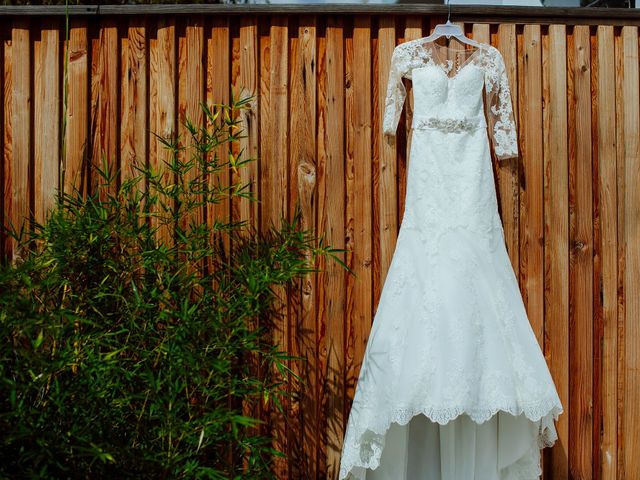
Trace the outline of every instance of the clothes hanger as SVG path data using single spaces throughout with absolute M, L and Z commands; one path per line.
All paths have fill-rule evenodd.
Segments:
M 446 23 L 436 25 L 432 34 L 424 38 L 423 41 L 427 42 L 431 42 L 445 35 L 449 41 L 451 37 L 453 37 L 463 43 L 473 46 L 479 46 L 479 42 L 465 36 L 461 28 L 450 21 L 451 7 L 450 0 L 447 0 L 448 10 L 448 15 Z

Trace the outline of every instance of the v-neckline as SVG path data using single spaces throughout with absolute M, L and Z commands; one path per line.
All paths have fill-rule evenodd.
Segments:
M 445 68 L 445 66 L 442 62 L 442 58 L 439 53 L 438 49 L 442 48 L 444 49 L 448 49 L 448 47 L 442 46 L 434 42 L 427 42 L 432 45 L 432 49 L 435 53 L 439 60 L 434 60 L 434 62 L 441 70 L 446 77 L 451 80 L 457 77 L 462 71 L 470 62 L 478 52 L 482 50 L 482 46 L 478 46 L 458 68 L 454 75 L 450 75 Z M 452 49 L 460 52 L 468 49 Z

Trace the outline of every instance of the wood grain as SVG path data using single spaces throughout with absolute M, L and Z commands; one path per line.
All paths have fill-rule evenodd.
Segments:
M 29 24 L 25 21 L 19 20 L 13 25 L 11 41 L 11 79 L 10 83 L 12 91 L 8 97 L 11 102 L 9 116 L 11 125 L 8 130 L 8 140 L 11 146 L 11 160 L 5 160 L 5 164 L 10 164 L 8 176 L 11 188 L 4 197 L 10 196 L 11 211 L 7 216 L 13 228 L 19 232 L 24 228 L 27 233 L 30 227 L 29 223 L 32 213 L 33 184 L 32 157 L 33 152 L 30 140 L 32 133 L 30 118 L 32 106 L 32 97 L 30 83 L 32 68 L 30 49 L 31 38 Z M 8 251 L 13 262 L 20 257 L 20 251 L 17 245 L 11 241 Z
M 522 155 L 506 161 L 496 162 L 497 182 L 497 191 L 502 222 L 505 235 L 505 241 L 514 272 L 518 272 L 519 266 L 519 202 L 518 169 Z M 516 128 L 520 130 L 519 115 L 517 36 L 516 25 L 505 24 L 498 27 L 492 36 L 492 41 L 503 57 L 510 87 L 513 111 Z
M 291 67 L 289 137 L 290 142 L 289 173 L 289 218 L 293 218 L 296 208 L 301 209 L 300 227 L 305 230 L 316 231 L 317 199 L 315 191 L 317 176 L 316 153 L 316 30 L 315 19 L 302 16 L 299 20 L 297 35 L 291 42 Z M 296 436 L 290 436 L 290 450 L 293 455 L 292 465 L 300 474 L 292 472 L 293 476 L 308 476 L 312 478 L 317 476 L 318 428 L 317 348 L 316 303 L 317 290 L 314 275 L 308 273 L 298 280 L 295 289 L 295 300 L 291 303 L 290 352 L 305 358 L 306 362 L 292 362 L 292 368 L 303 380 L 302 384 L 293 380 L 292 390 L 301 394 L 292 403 L 290 420 L 300 423 L 291 425 L 289 432 L 295 432 Z M 306 261 L 312 263 L 312 258 L 308 253 Z
M 237 94 L 239 98 L 252 97 L 250 108 L 241 112 L 241 126 L 244 138 L 239 141 L 243 160 L 250 160 L 250 162 L 239 169 L 239 175 L 236 181 L 246 186 L 245 192 L 255 198 L 259 198 L 258 182 L 259 128 L 259 107 L 258 88 L 259 70 L 258 23 L 256 17 L 241 17 L 239 33 L 240 53 L 240 65 L 239 88 Z M 254 228 L 258 228 L 258 203 L 247 198 L 239 198 L 239 220 L 245 221 Z
M 576 26 L 567 38 L 568 107 L 569 181 L 568 201 L 569 205 L 569 351 L 569 436 L 572 447 L 569 451 L 569 462 L 570 474 L 573 478 L 594 479 L 593 463 L 593 307 L 591 299 L 593 288 L 593 259 L 591 121 L 591 54 L 589 29 L 585 26 Z
M 398 217 L 398 182 L 396 145 L 395 138 L 383 135 L 380 120 L 377 125 L 376 131 L 378 150 L 378 172 L 377 176 L 378 186 L 378 211 L 379 261 L 379 276 L 377 280 L 379 287 L 375 294 L 375 298 L 378 298 L 394 253 L 400 224 Z M 384 114 L 388 82 L 388 76 L 391 63 L 391 57 L 396 44 L 395 40 L 396 36 L 395 19 L 390 17 L 381 18 L 378 31 L 377 62 L 377 70 L 378 74 L 377 83 L 377 118 L 382 119 Z M 374 313 L 377 308 L 377 301 Z
M 58 100 L 59 96 L 60 67 L 59 58 L 59 27 L 54 19 L 48 19 L 43 22 L 40 38 L 34 42 L 34 58 L 35 62 L 34 75 L 34 128 L 42 141 L 34 143 L 34 212 L 35 220 L 41 224 L 45 222 L 49 212 L 55 205 L 59 189 L 60 142 L 59 144 L 60 126 L 59 117 L 60 113 Z
M 624 193 L 617 198 L 618 204 L 624 204 L 623 234 L 619 239 L 624 249 L 624 261 L 620 272 L 624 294 L 624 316 L 618 320 L 622 325 L 624 344 L 624 356 L 619 375 L 624 377 L 623 437 L 618 440 L 623 446 L 624 474 L 626 478 L 640 478 L 640 460 L 634 452 L 636 445 L 640 444 L 640 347 L 637 340 L 640 336 L 640 297 L 637 293 L 637 283 L 640 278 L 640 254 L 638 246 L 640 239 L 640 197 L 637 186 L 640 179 L 640 107 L 638 96 L 640 91 L 638 31 L 638 27 L 624 26 L 621 35 L 624 52 L 622 89 L 620 103 L 623 107 L 624 155 L 620 158 L 625 166 L 620 179 L 624 187 Z
M 289 81 L 288 73 L 289 65 L 289 27 L 287 17 L 272 17 L 269 62 L 270 67 L 269 94 L 269 128 L 261 134 L 266 135 L 267 151 L 263 151 L 264 165 L 268 167 L 267 179 L 268 184 L 263 191 L 270 199 L 267 217 L 278 227 L 281 218 L 287 218 L 288 212 L 287 194 L 292 186 L 288 181 L 289 121 L 288 123 L 289 105 L 288 101 Z M 281 349 L 287 351 L 291 346 L 290 332 L 292 317 L 288 299 L 293 297 L 292 287 L 285 290 L 277 289 L 283 307 L 278 314 L 273 335 L 274 344 L 280 345 Z M 289 451 L 288 437 L 289 433 L 286 423 L 289 413 L 289 402 L 286 398 L 283 404 L 283 413 L 271 407 L 272 432 L 275 436 L 273 447 L 285 453 Z M 290 464 L 279 457 L 275 459 L 275 471 L 279 478 L 288 478 Z M 286 184 L 286 190 L 281 190 Z M 291 368 L 290 360 L 287 365 Z
M 1 133 L 2 153 L 0 183 L 1 190 L 0 195 L 0 226 L 0 261 L 5 263 L 13 258 L 13 240 L 8 233 L 11 218 L 12 206 L 12 155 L 11 146 L 12 120 L 11 116 L 12 106 L 12 72 L 11 37 L 2 38 L 2 50 L 1 55 L 2 67 L 0 71 L 2 75 L 2 80 L 0 94 L 2 110 L 2 121 L 0 125 Z
M 597 28 L 597 52 L 598 72 L 597 83 L 598 108 L 597 125 L 598 131 L 597 180 L 597 206 L 598 244 L 596 255 L 600 258 L 597 265 L 598 281 L 596 292 L 600 299 L 601 339 L 602 347 L 601 381 L 602 395 L 602 426 L 603 430 L 602 449 L 603 478 L 618 478 L 615 469 L 617 442 L 617 415 L 618 403 L 617 384 L 618 380 L 617 371 L 618 346 L 617 337 L 617 219 L 616 164 L 616 98 L 615 86 L 614 35 L 613 28 L 609 26 L 602 26 Z M 610 473 L 604 473 L 610 469 L 614 470 Z
M 198 17 L 186 17 L 181 19 L 178 42 L 177 77 L 177 97 L 178 102 L 177 111 L 177 130 L 180 145 L 186 149 L 179 153 L 178 158 L 183 162 L 194 162 L 185 178 L 187 183 L 196 179 L 202 173 L 199 164 L 195 159 L 199 152 L 195 149 L 196 143 L 185 122 L 189 121 L 198 133 L 204 126 L 204 113 L 200 105 L 204 98 L 204 68 L 202 60 L 204 56 L 204 29 L 203 20 Z M 189 224 L 198 225 L 204 221 L 204 211 L 203 207 L 199 207 L 182 218 L 181 228 L 187 232 L 190 228 Z
M 345 249 L 345 225 L 344 214 L 346 193 L 345 189 L 344 76 L 344 27 L 343 18 L 327 18 L 326 39 L 320 40 L 318 54 L 319 77 L 318 82 L 318 229 L 326 234 L 326 243 L 338 249 Z M 322 421 L 326 423 L 321 444 L 319 477 L 332 479 L 337 478 L 345 428 L 345 309 L 346 303 L 345 286 L 347 273 L 337 262 L 321 258 L 318 289 L 319 354 L 319 378 L 323 410 Z M 335 252 L 339 259 L 345 262 L 345 252 Z M 326 465 L 323 471 L 323 461 Z
M 149 158 L 155 171 L 162 174 L 166 185 L 174 181 L 174 175 L 167 165 L 172 163 L 172 151 L 160 140 L 172 141 L 176 134 L 176 98 L 177 94 L 176 81 L 176 18 L 163 18 L 157 23 L 156 67 L 154 71 L 155 101 L 152 105 L 155 110 L 153 117 L 155 122 L 149 126 L 154 134 L 153 139 L 155 146 L 155 157 Z M 169 225 L 153 223 L 158 227 L 158 239 L 169 245 L 174 244 Z M 161 195 L 160 201 L 165 203 L 168 209 L 172 203 L 172 199 Z M 160 207 L 159 212 L 164 212 L 164 208 Z
M 206 92 L 206 101 L 214 115 L 219 111 L 217 105 L 221 104 L 228 105 L 230 101 L 230 31 L 229 20 L 225 18 L 214 18 L 208 28 L 207 43 Z M 230 219 L 231 207 L 229 197 L 224 195 L 219 203 L 207 206 L 205 214 L 207 223 L 211 228 L 217 220 L 226 222 Z M 230 185 L 230 171 L 223 166 L 215 175 L 208 175 L 209 188 L 215 188 L 215 184 L 220 184 L 223 188 Z M 228 236 L 214 233 L 212 241 L 226 252 L 230 252 L 230 242 Z M 221 145 L 209 154 L 216 157 L 219 164 L 224 165 L 228 158 L 227 145 Z M 213 128 L 208 118 L 205 125 L 209 129 Z
M 64 191 L 69 194 L 76 192 L 85 196 L 87 192 L 88 159 L 90 158 L 88 137 L 89 117 L 89 66 L 88 23 L 86 19 L 70 19 L 70 28 L 67 54 L 67 41 L 64 39 L 64 56 L 68 56 L 67 89 L 66 129 L 64 140 L 65 149 L 63 158 L 61 175 Z M 125 96 L 128 90 L 123 90 L 123 99 Z M 144 157 L 147 152 L 141 152 Z M 143 58 L 147 57 L 146 52 Z
M 372 321 L 372 237 L 371 233 L 372 223 L 371 201 L 372 189 L 370 181 L 371 169 L 371 102 L 370 19 L 365 17 L 354 17 L 353 36 L 346 40 L 346 72 L 347 83 L 345 91 L 346 153 L 346 203 L 347 264 L 355 274 L 347 277 L 346 385 L 348 409 L 350 409 Z
M 545 202 L 544 207 L 545 229 L 545 352 L 550 362 L 549 367 L 566 414 L 559 417 L 556 426 L 559 438 L 551 453 L 550 476 L 555 479 L 563 479 L 569 477 L 567 452 L 571 451 L 572 447 L 569 443 L 568 419 L 569 415 L 569 313 L 568 276 L 569 272 L 568 255 L 569 250 L 568 205 L 568 156 L 567 133 L 566 27 L 562 25 L 551 25 L 548 30 L 548 49 L 544 49 L 545 83 L 549 87 L 544 91 L 545 105 L 543 110 L 545 139 L 544 147 L 545 181 Z
M 105 199 L 107 193 L 115 193 L 117 186 L 117 170 L 119 166 L 119 150 L 117 141 L 118 133 L 118 119 L 117 114 L 119 90 L 118 71 L 118 25 L 113 19 L 103 19 L 100 23 L 99 37 L 91 39 L 91 117 L 90 130 L 92 150 L 91 154 L 92 166 L 90 173 L 91 192 L 100 192 L 100 199 Z M 106 185 L 110 176 L 115 180 L 110 185 Z
M 148 100 L 148 84 L 147 80 L 148 64 L 147 28 L 145 19 L 130 19 L 127 27 L 126 36 L 122 37 L 121 56 L 121 80 L 120 133 L 121 167 L 120 175 L 121 181 L 142 175 L 136 168 L 142 168 L 146 166 L 147 158 L 147 115 L 149 107 Z M 138 185 L 144 190 L 146 182 L 142 181 Z
M 518 77 L 523 80 L 518 84 L 520 124 L 520 145 L 522 152 L 522 162 L 520 172 L 520 233 L 520 263 L 519 270 L 521 291 L 529 319 L 541 347 L 544 348 L 543 329 L 544 300 L 543 293 L 544 280 L 543 273 L 543 224 L 544 220 L 543 209 L 543 167 L 542 146 L 543 142 L 542 117 L 542 68 L 540 27 L 536 25 L 524 25 L 522 48 L 518 55 L 522 60 L 522 74 Z

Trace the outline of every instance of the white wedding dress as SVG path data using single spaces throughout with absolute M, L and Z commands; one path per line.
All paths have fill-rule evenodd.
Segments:
M 540 449 L 554 444 L 557 437 L 554 421 L 564 411 L 541 349 L 531 328 L 504 240 L 504 232 L 499 215 L 489 145 L 490 138 L 498 160 L 518 155 L 517 140 L 508 81 L 502 56 L 496 48 L 487 44 L 457 50 L 420 39 L 399 44 L 393 51 L 383 122 L 384 134 L 394 136 L 406 96 L 402 76 L 412 80 L 414 98 L 411 142 L 404 212 L 396 247 L 382 290 L 363 359 L 343 443 L 339 479 L 400 480 L 482 480 L 537 479 L 540 475 Z M 459 69 L 449 57 L 453 53 L 463 58 Z

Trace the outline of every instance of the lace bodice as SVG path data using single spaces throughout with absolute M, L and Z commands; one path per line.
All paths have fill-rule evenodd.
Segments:
M 413 128 L 437 128 L 448 132 L 468 130 L 478 126 L 486 126 L 497 158 L 502 159 L 518 156 L 517 138 L 510 90 L 504 62 L 499 50 L 490 45 L 482 43 L 472 49 L 450 49 L 468 57 L 455 71 L 453 60 L 447 60 L 443 51 L 448 49 L 433 42 L 418 39 L 397 45 L 393 51 L 387 89 L 383 122 L 383 132 L 394 137 L 406 97 L 406 91 L 402 78 L 410 79 L 414 84 L 414 103 L 414 117 Z M 424 77 L 424 82 L 417 89 L 415 72 L 430 68 L 437 69 L 441 74 L 443 81 L 434 81 L 433 77 Z M 480 79 L 480 89 L 475 89 L 476 78 Z M 476 75 L 465 73 L 476 68 Z

